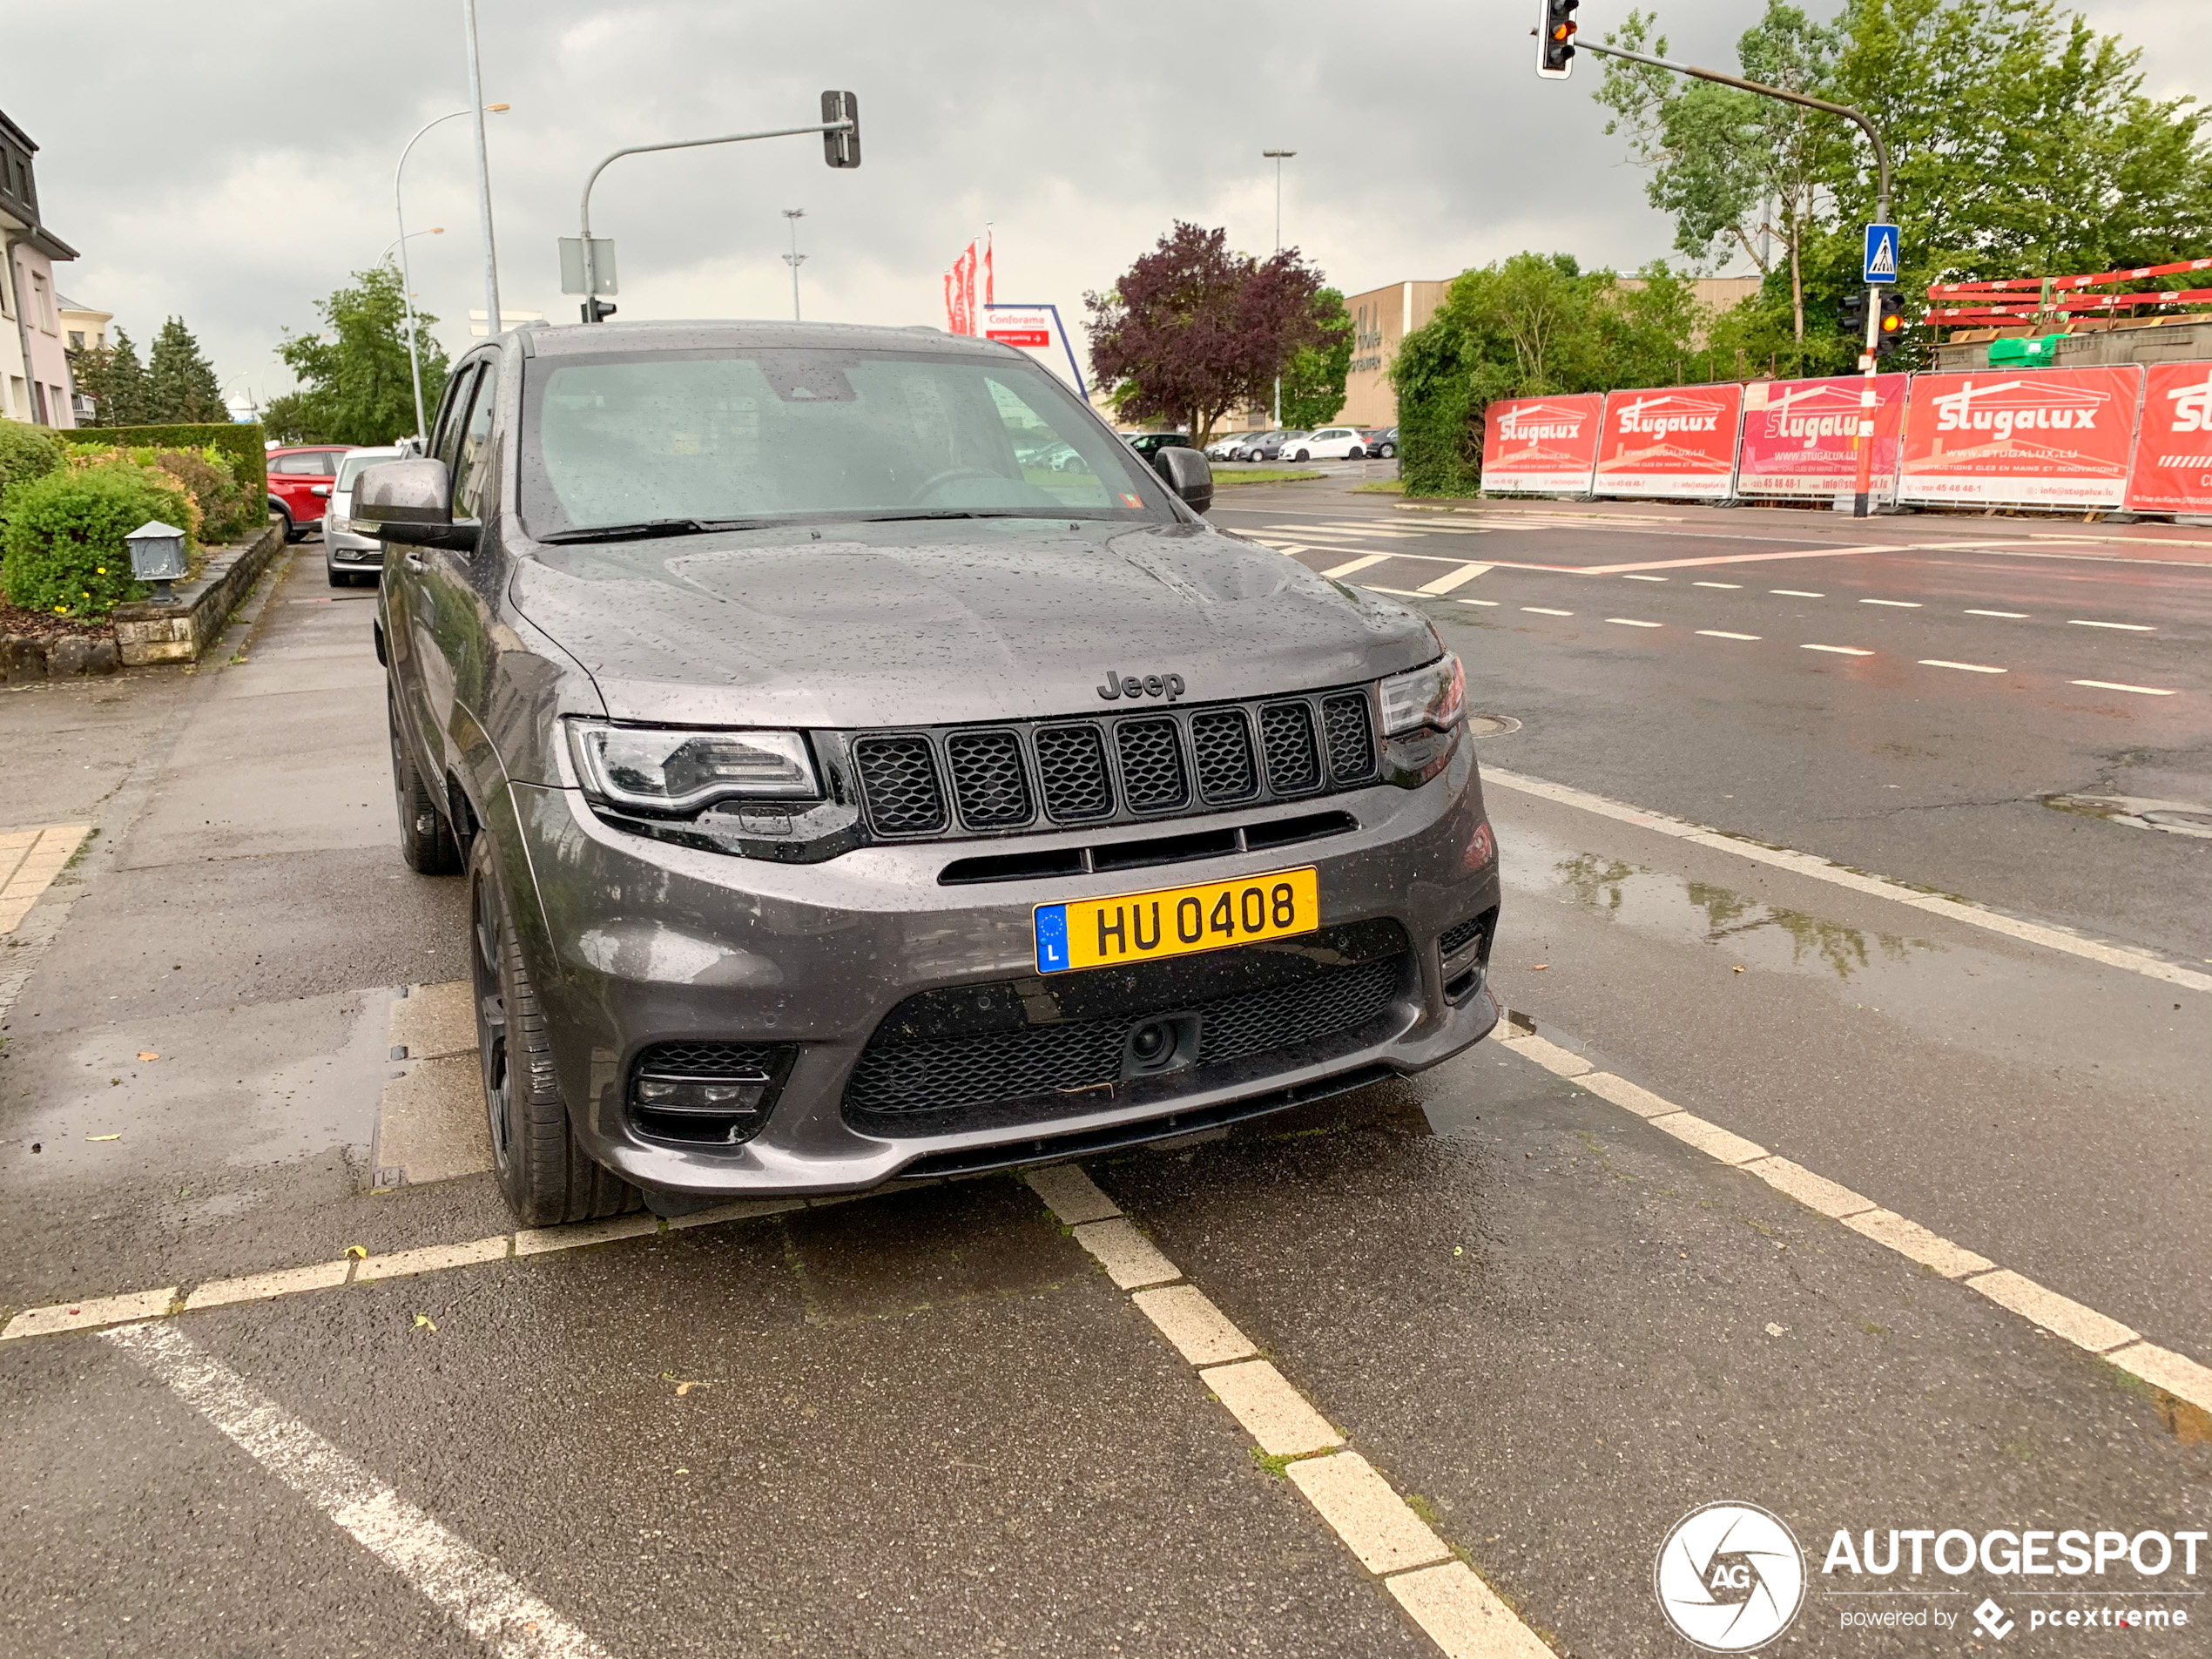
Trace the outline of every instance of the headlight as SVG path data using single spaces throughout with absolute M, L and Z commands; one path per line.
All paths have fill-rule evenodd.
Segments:
M 658 813 L 691 813 L 718 799 L 737 797 L 815 799 L 821 793 L 806 739 L 797 732 L 762 730 L 711 732 L 619 725 L 573 720 L 569 726 L 571 751 L 587 793 L 621 807 Z
M 1448 653 L 1428 665 L 1381 681 L 1380 694 L 1384 735 L 1387 738 L 1422 725 L 1447 731 L 1460 721 L 1464 712 L 1464 674 L 1457 656 Z

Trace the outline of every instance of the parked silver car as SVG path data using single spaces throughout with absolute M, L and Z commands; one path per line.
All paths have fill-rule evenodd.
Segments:
M 1194 448 L 1165 448 L 1149 467 L 1051 375 L 1012 348 L 964 337 L 821 325 L 646 323 L 516 333 L 477 347 L 455 369 L 426 455 L 367 471 L 359 506 L 395 550 L 377 604 L 402 855 L 421 873 L 467 872 L 479 1042 L 499 1184 L 517 1217 L 536 1224 L 650 1205 L 667 1215 L 738 1196 L 846 1190 L 1092 1151 L 1244 1119 L 1435 1064 L 1480 1039 L 1498 1017 L 1484 981 L 1501 893 L 1456 661 L 1421 615 L 1206 523 L 1211 471 Z M 1082 459 L 1080 469 L 1023 468 L 1043 428 Z
M 368 467 L 403 455 L 400 447 L 349 448 L 341 458 L 331 486 L 321 525 L 327 580 L 332 588 L 377 582 L 383 560 L 383 546 L 367 523 L 356 518 L 353 502 L 360 475 Z

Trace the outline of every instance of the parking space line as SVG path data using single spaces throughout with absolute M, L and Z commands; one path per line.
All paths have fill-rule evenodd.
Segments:
M 2080 619 L 2068 619 L 2068 624 L 2128 631 L 2156 631 L 2155 626 L 2147 624 L 2134 624 L 2118 622 Z
M 1757 642 L 1762 637 L 1742 633 L 1715 630 L 1698 630 L 1697 633 L 1702 637 L 1710 637 L 1740 641 Z
M 1824 593 L 1804 590 L 1770 590 L 1770 594 L 1781 597 L 1793 597 L 1811 598 L 1822 598 L 1825 597 Z
M 145 1365 L 162 1383 L 270 1473 L 307 1501 L 474 1637 L 503 1659 L 608 1659 L 608 1650 L 504 1572 L 493 1558 L 462 1540 L 271 1399 L 171 1325 L 138 1324 L 110 1330 L 104 1338 Z
M 1572 617 L 1575 613 L 1570 610 L 1546 607 L 1524 605 L 1519 608 L 1526 613 L 1560 617 Z
M 2212 1411 L 2212 1367 L 2143 1340 L 2134 1329 L 1877 1205 L 1871 1200 L 1609 1073 L 1567 1069 L 1581 1057 L 1534 1033 L 1533 1022 L 1501 1024 L 1500 1047 L 1531 1060 L 1724 1164 L 1737 1168 L 1831 1219 L 1973 1290 L 2023 1318 L 2200 1409 Z
M 1878 598 L 1862 598 L 1858 602 L 1863 604 L 1883 606 L 1896 608 L 1924 608 L 1921 602 L 1908 602 Z
M 1981 609 L 1969 609 L 1964 610 L 1963 614 L 2008 619 L 2027 619 L 2030 614 Z
M 1715 581 L 1700 580 L 1694 582 L 1692 585 L 1703 588 L 1730 590 L 1740 590 L 1743 584 Z
M 2093 679 L 2075 679 L 2068 683 L 2080 686 L 2156 697 L 2167 697 L 2177 695 L 2175 690 L 2151 688 L 2123 683 L 2108 682 Z
M 1799 648 L 1810 651 L 1864 658 L 1876 653 L 1870 650 L 1820 644 L 1804 644 Z
M 1605 619 L 1608 624 L 1642 628 L 1662 628 L 1664 624 L 1657 622 L 1611 617 Z
M 1195 1369 L 1198 1379 L 1270 1458 L 1289 1459 L 1281 1470 L 1364 1568 L 1379 1577 L 1402 1609 L 1448 1659 L 1552 1659 L 1552 1651 L 1434 1531 L 1328 1420 L 1197 1287 L 1183 1281 L 1163 1288 L 1137 1288 L 1130 1298 Z M 1182 1281 L 1182 1272 L 1135 1229 L 1115 1202 L 1076 1163 L 1028 1170 L 1024 1176 L 1041 1200 L 1106 1267 L 1119 1287 L 1130 1289 L 1114 1264 L 1126 1260 L 1133 1239 L 1157 1270 Z M 1218 1364 L 1205 1357 L 1224 1348 L 1245 1356 Z
M 2008 671 L 2006 668 L 1936 659 L 1919 659 L 1918 665 L 1931 666 L 1946 669 L 1986 674 L 2002 674 Z
M 2018 919 L 1917 889 L 1891 879 L 1850 869 L 1810 853 L 1757 843 L 1706 826 L 1552 782 L 1487 765 L 1482 769 L 1486 782 L 1796 873 L 2018 940 L 2198 991 L 2212 993 L 2212 974 L 2035 922 Z

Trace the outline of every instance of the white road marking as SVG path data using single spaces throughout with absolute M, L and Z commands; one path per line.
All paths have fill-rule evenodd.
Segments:
M 1451 1559 L 1452 1550 L 1358 1452 L 1343 1449 L 1344 1437 L 1201 1291 L 1186 1283 L 1136 1291 L 1130 1298 L 1195 1367 L 1199 1379 L 1268 1456 L 1291 1459 L 1283 1472 L 1363 1565 L 1383 1578 L 1385 1586 L 1447 1659 L 1552 1659 L 1551 1651 L 1470 1567 Z M 1026 1177 L 1056 1217 L 1078 1237 L 1116 1225 L 1137 1237 L 1112 1199 L 1079 1166 L 1070 1163 L 1028 1170 Z M 1182 1272 L 1146 1244 L 1172 1281 Z
M 2081 619 L 2069 619 L 2068 624 L 2128 631 L 2156 631 L 2155 626 L 2145 624 L 2133 624 L 2117 622 Z
M 1858 602 L 1863 604 L 1885 606 L 1896 608 L 1923 608 L 1921 602 L 1906 602 L 1877 598 L 1862 598 Z
M 1932 666 L 1939 668 L 1986 674 L 2001 674 L 2009 671 L 2000 667 L 1975 664 L 1937 659 L 1919 659 L 1919 665 Z
M 1606 1072 L 1572 1073 L 1561 1061 L 1581 1058 L 1531 1034 L 1494 1038 L 1501 1048 L 1528 1058 L 1725 1164 L 1755 1176 L 1800 1203 L 1874 1241 L 1967 1286 L 2032 1323 L 2202 1409 L 2212 1409 L 2212 1367 L 2141 1340 L 2134 1330 L 1875 1204 L 1871 1200 L 1689 1112 L 1646 1089 Z
M 2020 613 L 1992 610 L 1976 609 L 1967 609 L 1962 614 L 2010 619 L 2027 619 L 2031 613 Z
M 1443 595 L 1484 574 L 1493 567 L 1480 563 L 1467 563 L 1423 584 L 1420 590 L 1425 594 Z
M 1321 571 L 1325 577 L 1333 578 L 1341 577 L 1386 562 L 1389 555 L 1366 555 Z
M 171 1325 L 140 1324 L 107 1331 L 105 1338 L 139 1360 L 167 1386 L 249 1455 L 323 1513 L 481 1643 L 505 1659 L 607 1659 L 607 1650 L 505 1573 L 493 1558 L 463 1541 L 243 1379 Z
M 1784 597 L 1796 597 L 1811 598 L 1819 598 L 1826 597 L 1823 593 L 1803 590 L 1771 590 L 1770 594 Z
M 1860 657 L 1870 656 L 1876 653 L 1869 650 L 1817 644 L 1802 644 L 1801 649 L 1811 651 Z
M 1170 1282 L 1183 1277 L 1178 1270 L 1125 1218 L 1118 1217 L 1075 1226 L 1075 1239 L 1100 1263 L 1119 1289 L 1130 1290 Z
M 2075 685 L 2157 697 L 2167 697 L 2178 694 L 2175 690 L 2145 687 L 2127 684 L 2090 679 L 2077 679 L 2069 682 Z
M 1762 637 L 1731 631 L 1713 630 L 1700 630 L 1696 632 L 1701 636 L 1742 641 L 1758 641 Z
M 30 1309 L 17 1314 L 0 1332 L 0 1341 L 80 1330 L 92 1330 L 122 1323 L 165 1316 L 175 1305 L 179 1287 L 169 1287 Z
M 1659 628 L 1664 626 L 1662 623 L 1617 617 L 1608 617 L 1605 619 L 1610 624 L 1643 628 Z
M 1743 584 L 1711 581 L 1701 581 L 1693 582 L 1693 585 L 1705 588 L 1728 590 L 1740 590 Z
M 1575 614 L 1569 610 L 1550 608 L 1523 605 L 1520 608 L 1522 611 L 1529 613 L 1559 617 L 1570 617 Z
M 1485 765 L 1486 781 L 1663 834 L 1778 867 L 2035 945 L 2198 991 L 2212 993 L 2212 974 L 2162 961 L 2148 954 L 2113 946 L 2054 927 L 2008 916 L 1919 890 L 1901 882 L 1845 868 L 1822 858 L 1791 849 L 1771 847 L 1725 834 L 1710 827 L 1634 806 L 1572 787 Z
M 1622 573 L 1622 579 L 1635 580 L 1650 583 L 1663 583 L 1670 579 L 1666 577 L 1630 573 Z
M 1456 602 L 1465 604 L 1490 608 L 1499 608 L 1501 602 L 1493 601 L 1476 598 L 1462 597 Z

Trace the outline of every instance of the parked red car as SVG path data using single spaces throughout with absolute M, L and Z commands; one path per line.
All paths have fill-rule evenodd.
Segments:
M 287 539 L 301 540 L 324 516 L 331 489 L 347 445 L 287 448 L 269 451 L 266 456 L 269 508 L 285 515 Z

